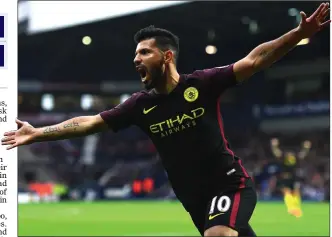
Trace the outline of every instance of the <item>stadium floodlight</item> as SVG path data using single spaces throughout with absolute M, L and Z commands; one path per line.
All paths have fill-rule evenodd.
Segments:
M 120 97 L 120 102 L 122 103 L 126 101 L 130 96 L 129 94 L 122 94 Z
M 93 96 L 89 94 L 84 94 L 83 96 L 82 94 L 81 101 L 81 108 L 84 110 L 88 110 L 92 108 L 93 104 Z
M 207 45 L 205 49 L 206 53 L 212 55 L 212 54 L 216 54 L 217 50 L 216 46 L 212 45 Z
M 84 36 L 82 39 L 82 43 L 85 45 L 90 45 L 92 41 L 91 37 L 89 36 Z
M 42 109 L 46 110 L 47 111 L 51 111 L 54 107 L 54 99 L 53 95 L 49 94 L 44 94 L 41 99 L 41 105 Z
M 288 11 L 289 16 L 297 16 L 299 13 L 299 11 L 295 8 L 290 8 Z

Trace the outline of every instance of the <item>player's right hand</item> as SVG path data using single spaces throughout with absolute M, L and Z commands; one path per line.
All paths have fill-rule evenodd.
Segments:
M 19 121 L 21 120 L 16 119 L 16 123 L 17 123 L 19 129 L 17 130 L 6 132 L 5 131 L 4 136 L 1 140 L 1 145 L 7 145 L 7 150 L 9 150 L 18 146 L 31 144 L 33 141 L 34 136 L 35 132 L 35 128 L 27 122 Z

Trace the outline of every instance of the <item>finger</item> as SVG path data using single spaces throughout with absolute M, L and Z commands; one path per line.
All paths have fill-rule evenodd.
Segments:
M 323 12 L 327 9 L 329 8 L 329 3 L 325 3 L 325 4 L 322 10 L 321 11 Z
M 322 3 L 317 9 L 308 19 L 309 20 L 310 20 L 318 16 L 323 8 L 325 7 L 325 3 Z
M 15 140 L 15 137 L 13 136 L 9 136 L 11 137 L 5 137 L 0 141 L 5 142 L 6 141 Z
M 4 136 L 11 136 L 15 134 L 15 130 L 13 130 L 11 131 L 6 132 L 5 131 Z
M 319 19 L 323 18 L 324 13 L 328 10 L 329 6 L 328 4 L 325 4 L 323 8 L 321 10 L 317 17 Z
M 320 25 L 320 29 L 322 29 L 331 23 L 331 20 L 329 20 L 325 22 Z
M 326 9 L 322 14 L 321 19 L 324 20 L 328 15 L 330 11 L 330 8 Z
M 23 126 L 24 124 L 24 122 L 16 118 L 15 122 L 20 126 Z
M 12 145 L 11 145 L 6 148 L 6 150 L 9 150 L 14 148 L 18 146 L 18 144 L 16 143 Z
M 11 141 L 6 141 L 1 143 L 1 145 L 11 145 L 16 143 L 15 140 L 9 140 Z
M 302 21 L 302 22 L 306 22 L 306 18 L 307 18 L 305 13 L 302 11 L 300 13 Z

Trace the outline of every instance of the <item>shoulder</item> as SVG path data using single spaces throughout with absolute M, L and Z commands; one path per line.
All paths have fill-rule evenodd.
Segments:
M 142 90 L 137 92 L 136 92 L 131 95 L 128 99 L 123 102 L 124 103 L 130 103 L 135 104 L 140 100 L 145 98 L 150 97 L 149 92 L 149 91 Z
M 233 66 L 235 64 L 229 64 L 229 65 L 214 67 L 210 68 L 200 69 L 195 70 L 191 73 L 187 74 L 183 74 L 185 79 L 188 80 L 203 80 L 215 77 L 223 77 L 232 76 L 234 75 Z
M 218 96 L 224 91 L 228 88 L 232 87 L 238 84 L 234 73 L 233 66 L 235 64 L 230 64 L 230 65 L 215 67 L 205 69 L 197 70 L 191 73 L 184 76 L 185 80 L 190 85 L 199 85 L 209 90 L 209 92 L 213 94 Z
M 132 94 L 132 100 L 135 100 L 136 102 L 140 102 L 153 99 L 153 98 L 157 96 L 157 94 L 152 90 L 143 90 L 136 92 Z
M 153 100 L 154 102 L 157 96 L 151 89 L 151 91 L 147 90 L 142 90 L 132 94 L 128 99 L 120 104 L 119 105 L 120 107 L 124 107 L 129 108 L 134 111 L 136 111 L 136 109 L 151 103 Z

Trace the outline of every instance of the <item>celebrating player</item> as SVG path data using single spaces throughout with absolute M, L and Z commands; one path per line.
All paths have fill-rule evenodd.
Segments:
M 8 149 L 36 142 L 49 141 L 84 136 L 110 129 L 116 132 L 131 125 L 135 125 L 142 129 L 151 139 L 157 148 L 175 193 L 189 214 L 200 233 L 205 236 L 256 236 L 248 223 L 256 206 L 257 199 L 254 185 L 246 170 L 241 164 L 241 159 L 235 155 L 225 137 L 219 103 L 219 97 L 227 89 L 241 83 L 254 74 L 269 67 L 296 46 L 302 39 L 311 37 L 328 25 L 330 21 L 324 21 L 329 11 L 329 4 L 322 3 L 318 8 L 309 18 L 301 11 L 302 21 L 298 26 L 281 37 L 269 42 L 264 43 L 255 48 L 244 58 L 230 65 L 195 71 L 191 74 L 179 74 L 176 67 L 179 54 L 179 42 L 177 36 L 166 30 L 151 26 L 140 30 L 135 36 L 137 46 L 134 61 L 136 67 L 147 90 L 140 91 L 134 94 L 122 104 L 96 115 L 77 117 L 49 127 L 35 128 L 28 123 L 16 119 L 19 129 L 14 131 L 6 132 L 2 141 L 2 145 L 8 145 Z
M 303 213 L 301 207 L 301 200 L 300 183 L 298 180 L 296 173 L 296 169 L 299 161 L 298 159 L 304 159 L 308 154 L 310 150 L 311 146 L 311 142 L 307 140 L 303 142 L 301 150 L 296 155 L 293 151 L 289 151 L 283 152 L 279 147 L 279 141 L 276 137 L 271 140 L 271 148 L 273 153 L 280 163 L 280 169 L 279 176 L 277 182 L 277 186 L 281 191 L 284 197 L 284 201 L 286 205 L 288 213 L 297 217 L 301 217 Z

